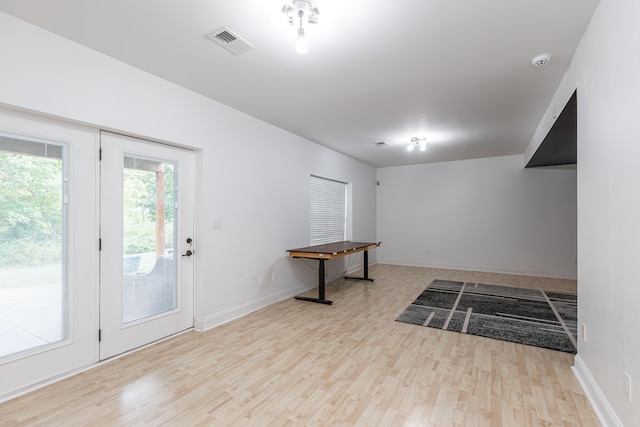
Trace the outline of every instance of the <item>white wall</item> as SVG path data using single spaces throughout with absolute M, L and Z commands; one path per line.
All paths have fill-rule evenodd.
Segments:
M 196 253 L 196 327 L 210 327 L 317 285 L 316 274 L 301 261 L 288 258 L 285 249 L 308 245 L 309 223 L 308 175 L 314 174 L 350 182 L 353 188 L 353 239 L 375 240 L 375 169 L 170 83 L 0 12 L 0 103 L 6 106 L 144 138 L 197 149 L 197 203 L 195 243 Z M 257 277 L 245 278 L 245 259 L 255 255 L 259 274 L 264 275 L 264 284 L 259 287 Z M 340 261 L 329 263 L 330 275 L 344 268 Z M 212 229 L 213 218 L 221 220 L 222 229 Z M 272 282 L 272 272 L 276 272 L 276 281 Z
M 524 169 L 522 155 L 378 169 L 378 238 L 384 242 L 378 250 L 378 262 L 387 263 L 509 273 L 566 278 L 576 278 L 576 172 L 575 167 L 551 167 Z
M 587 342 L 580 337 L 575 365 L 575 371 L 606 425 L 640 426 L 640 272 L 639 268 L 640 250 L 640 166 L 640 131 L 638 126 L 640 110 L 640 3 L 636 0 L 601 0 L 554 100 L 563 99 L 577 87 L 578 134 L 578 321 L 587 327 Z M 625 396 L 624 372 L 631 378 L 633 404 Z M 540 127 L 544 127 L 552 108 L 551 104 Z

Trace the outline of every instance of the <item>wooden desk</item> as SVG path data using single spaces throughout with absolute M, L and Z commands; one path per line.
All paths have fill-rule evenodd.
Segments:
M 325 261 L 331 259 L 353 254 L 360 252 L 364 252 L 364 268 L 363 277 L 345 276 L 345 279 L 374 281 L 368 275 L 368 251 L 380 246 L 381 242 L 361 242 L 344 241 L 287 250 L 292 258 L 299 258 L 316 259 L 319 261 L 318 284 L 319 294 L 318 298 L 295 296 L 296 299 L 331 305 L 332 301 L 325 299 Z

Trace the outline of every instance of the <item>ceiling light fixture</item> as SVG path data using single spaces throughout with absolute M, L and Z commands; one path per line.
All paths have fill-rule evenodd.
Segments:
M 422 138 L 414 137 L 410 139 L 411 143 L 406 147 L 409 152 L 413 151 L 416 146 L 418 146 L 421 152 L 422 151 L 426 151 L 426 138 Z
M 296 51 L 301 54 L 308 53 L 307 31 L 310 26 L 317 26 L 319 22 L 319 18 L 320 12 L 314 0 L 287 0 L 281 8 L 278 21 L 281 23 L 283 22 L 288 25 L 297 27 L 296 47 Z

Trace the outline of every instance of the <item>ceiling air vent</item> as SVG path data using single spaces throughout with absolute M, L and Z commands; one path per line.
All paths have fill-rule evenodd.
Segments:
M 255 47 L 227 27 L 222 27 L 207 36 L 207 37 L 235 55 L 239 55 Z
M 385 147 L 389 145 L 386 142 L 382 141 L 380 142 L 374 142 L 373 145 L 377 147 Z

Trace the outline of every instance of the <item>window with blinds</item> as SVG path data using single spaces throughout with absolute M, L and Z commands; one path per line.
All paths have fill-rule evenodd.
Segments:
M 310 177 L 310 244 L 314 245 L 346 240 L 347 226 L 347 183 L 312 175 Z

